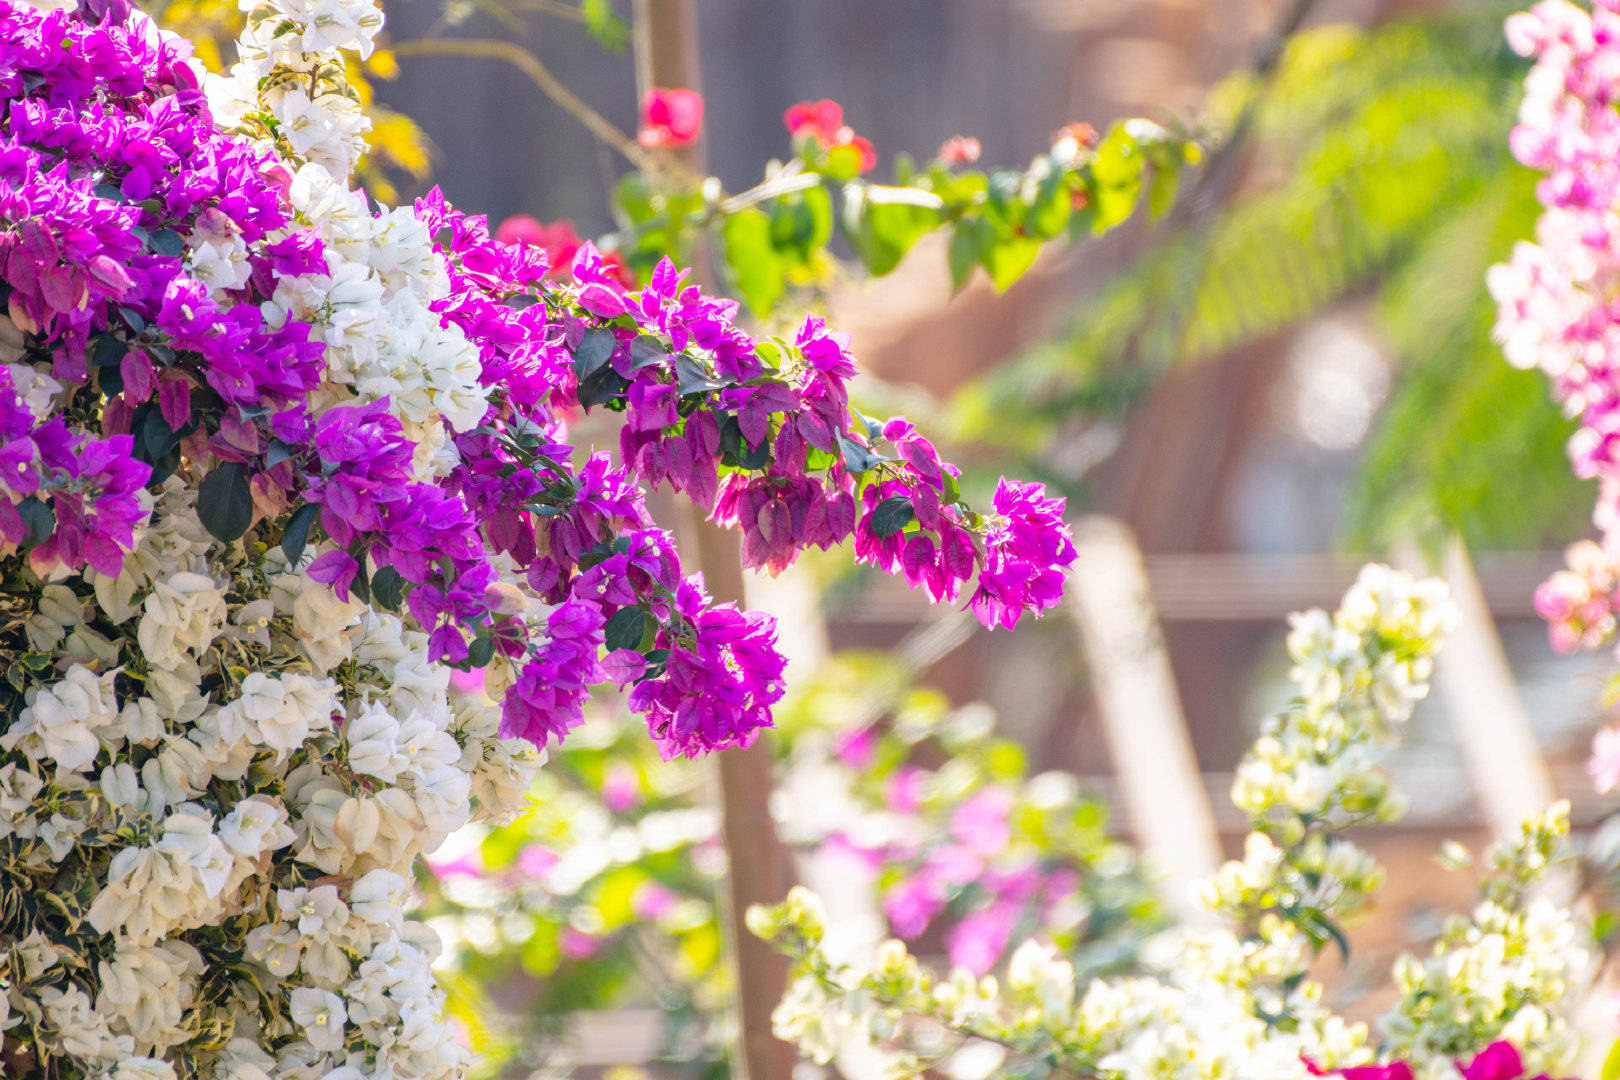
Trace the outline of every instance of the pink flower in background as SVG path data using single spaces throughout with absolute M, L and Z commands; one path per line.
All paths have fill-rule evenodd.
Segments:
M 637 886 L 631 896 L 631 909 L 637 919 L 651 921 L 659 920 L 669 914 L 679 902 L 679 895 L 655 880 L 648 880 Z
M 883 849 L 863 846 L 855 842 L 845 832 L 839 831 L 831 834 L 817 851 L 820 856 L 837 860 L 851 872 L 869 880 L 881 869 L 886 860 L 886 854 Z
M 1593 739 L 1591 756 L 1587 764 L 1587 770 L 1592 779 L 1595 789 L 1601 794 L 1608 794 L 1620 786 L 1620 728 L 1611 727 L 1598 731 Z
M 952 815 L 950 826 L 952 835 L 970 850 L 980 855 L 989 856 L 1002 852 L 1011 840 L 1010 813 L 1013 802 L 1012 792 L 1001 786 L 987 786 L 963 802 Z
M 640 800 L 640 781 L 638 773 L 632 765 L 622 761 L 613 763 L 608 769 L 603 781 L 602 796 L 604 804 L 611 813 L 622 814 L 635 806 Z
M 453 857 L 441 858 L 431 855 L 424 856 L 424 860 L 432 872 L 441 879 L 447 879 L 453 877 L 467 877 L 482 878 L 485 873 L 485 866 L 480 853 L 476 847 L 464 853 Z
M 927 775 L 921 769 L 911 766 L 903 766 L 895 771 L 889 780 L 885 790 L 885 801 L 889 809 L 897 813 L 908 814 L 914 813 L 920 805 Z
M 987 908 L 976 911 L 967 916 L 951 930 L 946 944 L 951 965 L 966 969 L 979 976 L 986 974 L 997 962 L 1005 950 L 1020 912 L 1020 906 L 1014 903 L 996 903 Z
M 539 845 L 530 845 L 522 850 L 518 859 L 519 868 L 528 876 L 537 880 L 541 879 L 559 862 L 559 857 L 549 849 Z
M 575 960 L 586 959 L 598 952 L 603 944 L 603 939 L 571 927 L 564 927 L 559 937 L 559 947 L 565 957 Z
M 864 769 L 870 764 L 876 745 L 876 732 L 874 727 L 867 726 L 851 731 L 841 731 L 834 737 L 833 750 L 839 761 L 851 769 Z
M 979 159 L 981 152 L 981 144 L 975 137 L 953 136 L 942 145 L 937 155 L 940 161 L 946 164 L 971 164 Z
M 931 874 L 921 872 L 889 889 L 883 900 L 884 912 L 894 932 L 903 938 L 911 939 L 921 934 L 930 922 L 944 906 L 945 900 L 942 891 Z
M 669 89 L 654 87 L 648 91 L 642 103 L 641 128 L 638 134 L 638 142 L 645 148 L 677 148 L 693 144 L 701 134 L 704 109 L 703 98 L 696 92 L 685 88 Z

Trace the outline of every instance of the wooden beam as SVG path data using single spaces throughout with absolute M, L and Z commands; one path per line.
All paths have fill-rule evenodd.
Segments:
M 1117 775 L 1121 798 L 1145 861 L 1164 876 L 1163 896 L 1171 910 L 1187 921 L 1208 921 L 1209 915 L 1193 900 L 1194 883 L 1215 873 L 1222 859 L 1211 804 L 1202 784 L 1140 555 L 1130 532 L 1118 520 L 1096 517 L 1083 520 L 1074 531 L 1079 554 L 1067 606 L 1080 630 L 1088 670 Z

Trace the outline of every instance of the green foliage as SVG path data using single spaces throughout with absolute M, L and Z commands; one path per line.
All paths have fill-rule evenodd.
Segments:
M 1377 545 L 1393 532 L 1444 526 L 1478 545 L 1532 544 L 1568 533 L 1590 495 L 1572 480 L 1560 446 L 1569 429 L 1534 375 L 1512 371 L 1489 338 L 1495 309 L 1483 285 L 1485 271 L 1530 231 L 1535 206 L 1529 173 L 1513 163 L 1506 146 L 1524 66 L 1501 41 L 1501 20 L 1519 5 L 1491 0 L 1446 16 L 1393 23 L 1371 31 L 1326 26 L 1292 38 L 1270 86 L 1239 76 L 1216 91 L 1215 112 L 1232 128 L 1246 112 L 1251 124 L 1243 186 L 1230 204 L 1208 216 L 1182 215 L 1116 283 L 1089 302 L 1066 339 L 1033 352 L 962 395 L 954 407 L 960 434 L 1037 457 L 1079 418 L 1120 419 L 1172 368 L 1258 341 L 1293 326 L 1367 284 L 1377 287 L 1379 324 L 1403 368 L 1356 485 L 1350 540 Z M 1132 192 L 1133 166 L 1104 141 L 1092 172 L 1117 186 L 1100 194 L 1098 214 L 1105 221 Z
M 1005 290 L 1030 268 L 1044 243 L 1067 236 L 1079 240 L 1117 226 L 1133 214 L 1146 184 L 1153 213 L 1163 213 L 1173 201 L 1181 172 L 1201 159 L 1202 149 L 1190 135 L 1138 120 L 1116 126 L 1095 150 L 1069 137 L 1035 158 L 1026 170 L 975 171 L 936 160 L 919 169 L 902 155 L 895 166 L 893 183 L 877 183 L 861 176 L 859 152 L 847 144 L 819 150 L 813 140 L 801 140 L 788 164 L 772 163 L 763 182 L 739 195 L 725 196 L 715 179 L 699 180 L 673 171 L 630 174 L 616 186 L 614 202 L 621 229 L 602 241 L 643 276 L 664 256 L 686 264 L 702 236 L 717 244 L 727 287 L 761 318 L 775 310 L 791 287 L 813 285 L 828 278 L 835 263 L 830 246 L 841 236 L 869 275 L 890 274 L 919 240 L 935 230 L 950 229 L 949 263 L 954 288 L 961 289 L 981 267 L 997 289 Z

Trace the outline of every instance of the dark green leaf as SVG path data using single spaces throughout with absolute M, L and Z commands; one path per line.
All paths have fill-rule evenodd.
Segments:
M 481 633 L 468 643 L 468 665 L 473 668 L 481 668 L 485 666 L 492 660 L 494 651 L 494 638 Z
M 294 511 L 283 528 L 281 547 L 290 565 L 296 566 L 300 560 L 306 545 L 311 525 L 320 509 L 316 503 L 304 503 Z
M 604 643 L 607 650 L 630 649 L 637 648 L 642 640 L 645 628 L 646 614 L 642 609 L 635 607 L 628 607 L 622 609 L 609 619 L 604 630 Z
M 608 364 L 616 344 L 616 340 L 611 330 L 599 327 L 586 331 L 579 345 L 575 350 L 573 368 L 576 375 L 581 382 Z
M 372 595 L 376 604 L 388 610 L 395 611 L 399 609 L 404 597 L 404 579 L 391 565 L 378 570 L 372 577 L 371 586 Z
M 184 241 L 178 233 L 170 229 L 162 229 L 150 234 L 148 245 L 154 253 L 163 256 L 174 257 L 182 255 L 185 250 Z
M 678 391 L 683 396 L 728 387 L 730 383 L 711 374 L 692 358 L 683 354 L 675 357 L 674 366 L 677 378 Z
M 92 364 L 99 367 L 117 367 L 128 350 L 128 343 L 111 333 L 98 336 L 92 351 Z
M 649 335 L 643 334 L 632 340 L 629 346 L 629 353 L 631 360 L 631 371 L 637 371 L 668 358 L 669 354 L 661 341 Z
M 231 542 L 241 537 L 251 524 L 254 506 L 248 477 L 242 465 L 236 462 L 225 462 L 214 469 L 204 478 L 198 490 L 197 501 L 197 512 L 199 519 L 212 535 L 224 542 Z
M 580 380 L 576 396 L 581 406 L 588 409 L 614 400 L 628 388 L 629 383 L 609 366 L 603 365 L 584 378 Z
M 871 519 L 871 532 L 879 538 L 887 538 L 901 531 L 914 517 L 914 511 L 910 499 L 905 496 L 892 496 L 880 502 L 874 510 Z
M 30 549 L 44 543 L 54 533 L 56 521 L 51 506 L 34 496 L 29 496 L 21 501 L 16 508 L 26 530 L 24 545 Z
M 289 459 L 292 455 L 292 448 L 278 439 L 272 438 L 269 443 L 265 459 L 267 467 L 273 467 L 278 464 Z
M 363 552 L 355 551 L 359 569 L 350 584 L 350 590 L 359 601 L 368 605 L 372 603 L 371 586 L 371 579 L 367 569 L 367 562 Z

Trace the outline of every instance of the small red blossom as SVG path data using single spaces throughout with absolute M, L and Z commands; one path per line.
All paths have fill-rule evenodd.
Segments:
M 1076 122 L 1065 126 L 1054 135 L 1052 141 L 1056 143 L 1070 138 L 1082 148 L 1088 148 L 1096 144 L 1098 136 L 1096 131 L 1090 124 L 1083 122 Z
M 853 129 L 844 123 L 842 106 L 832 100 L 824 99 L 814 102 L 802 102 L 789 107 L 784 114 L 784 123 L 795 140 L 812 140 L 825 151 L 845 145 L 854 148 L 860 155 L 859 172 L 865 172 L 875 167 L 877 161 L 874 147 L 869 140 L 854 133 Z
M 831 142 L 838 131 L 844 128 L 842 107 L 835 101 L 825 99 L 815 102 L 802 102 L 789 107 L 784 114 L 784 121 L 793 138 L 814 137 L 824 145 Z
M 637 141 L 645 148 L 678 148 L 695 143 L 701 134 L 704 105 L 701 95 L 694 91 L 682 88 L 670 89 L 654 87 L 648 91 L 642 102 L 641 126 Z
M 977 161 L 981 154 L 981 144 L 975 137 L 953 136 L 942 145 L 937 155 L 940 161 L 949 165 L 971 164 Z

